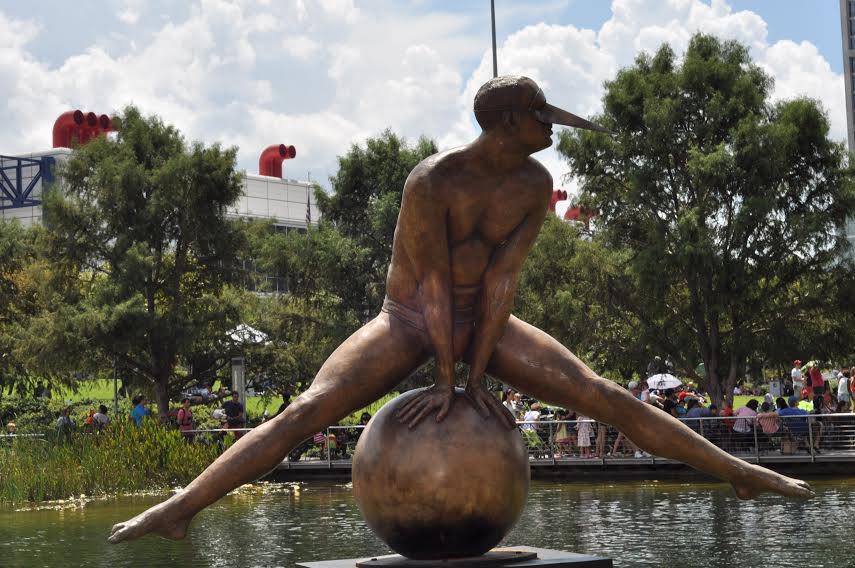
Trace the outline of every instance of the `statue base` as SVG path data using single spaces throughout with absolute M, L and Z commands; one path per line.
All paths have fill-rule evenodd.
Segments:
M 390 555 L 364 558 L 311 562 L 299 562 L 295 565 L 302 568 L 420 568 L 437 567 L 450 568 L 461 567 L 496 568 L 534 568 L 539 567 L 562 568 L 614 568 L 612 559 L 548 549 L 521 546 L 509 548 L 496 548 L 481 556 L 442 560 L 412 560 L 399 555 Z

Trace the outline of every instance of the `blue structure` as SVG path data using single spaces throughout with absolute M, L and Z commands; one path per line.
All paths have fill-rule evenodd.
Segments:
M 55 161 L 53 157 L 47 156 L 39 158 L 27 158 L 4 156 L 0 155 L 0 210 L 13 209 L 25 207 L 37 206 L 41 204 L 41 200 L 31 197 L 32 192 L 40 180 L 49 183 L 54 181 L 53 168 Z M 24 188 L 24 168 L 29 168 L 28 172 L 31 176 L 27 176 L 28 182 Z

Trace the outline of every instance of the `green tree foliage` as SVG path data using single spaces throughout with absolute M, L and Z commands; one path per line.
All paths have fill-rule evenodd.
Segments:
M 660 334 L 686 364 L 699 355 L 706 367 L 705 386 L 717 401 L 728 392 L 748 359 L 766 352 L 778 333 L 791 338 L 789 345 L 796 348 L 801 333 L 816 320 L 816 307 L 835 293 L 832 289 L 845 267 L 839 264 L 845 245 L 839 229 L 855 211 L 852 177 L 843 145 L 829 140 L 829 121 L 817 102 L 805 98 L 771 103 L 772 80 L 750 59 L 746 46 L 700 34 L 693 37 L 682 61 L 665 45 L 652 56 L 642 55 L 607 85 L 601 122 L 616 133 L 613 137 L 589 132 L 563 133 L 559 148 L 582 183 L 584 201 L 598 212 L 598 238 L 613 249 L 626 251 L 625 274 L 638 288 L 614 299 L 623 309 L 633 312 L 648 335 Z
M 264 233 L 254 229 L 254 250 L 264 271 L 283 275 L 289 293 L 276 298 L 274 306 L 262 299 L 265 308 L 256 311 L 255 323 L 272 337 L 278 348 L 268 347 L 259 356 L 276 365 L 278 381 L 284 390 L 305 387 L 332 351 L 354 331 L 378 314 L 384 298 L 386 274 L 391 257 L 391 247 L 405 180 L 413 168 L 422 160 L 437 151 L 433 141 L 421 138 L 413 147 L 388 130 L 378 137 L 368 139 L 364 146 L 354 144 L 345 156 L 339 158 L 339 171 L 331 179 L 332 191 L 329 195 L 317 187 L 315 193 L 322 217 L 320 223 L 305 233 Z
M 32 266 L 35 261 L 35 232 L 24 228 L 16 221 L 0 221 L 0 396 L 6 388 L 14 386 L 24 387 L 27 381 L 28 375 L 22 361 L 15 356 L 16 347 L 21 333 L 21 329 L 38 309 L 33 293 Z
M 236 251 L 240 249 L 242 232 L 225 218 L 225 210 L 241 195 L 241 177 L 235 170 L 236 150 L 185 142 L 177 130 L 154 117 L 143 117 L 137 109 L 129 106 L 122 114 L 117 138 L 100 137 L 78 149 L 61 172 L 62 189 L 49 192 L 45 199 L 45 254 L 55 268 L 54 290 L 63 297 L 63 304 L 35 319 L 29 327 L 28 347 L 29 363 L 43 370 L 70 369 L 89 372 L 111 366 L 112 361 L 152 385 L 160 413 L 168 412 L 169 397 L 205 371 L 198 363 L 218 364 L 205 354 L 226 354 L 225 334 L 237 321 L 237 298 L 223 291 L 234 273 Z
M 601 373 L 611 378 L 627 380 L 646 366 L 649 357 L 647 349 L 650 338 L 639 337 L 638 331 L 641 327 L 633 312 L 616 308 L 613 297 L 632 287 L 624 281 L 623 266 L 626 261 L 625 252 L 611 250 L 598 241 L 584 238 L 576 226 L 562 221 L 556 215 L 548 215 L 541 231 L 523 267 L 515 300 L 515 315 L 548 333 Z

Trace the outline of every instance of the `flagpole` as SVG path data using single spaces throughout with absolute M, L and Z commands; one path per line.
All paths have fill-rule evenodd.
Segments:
M 307 198 L 306 221 L 306 227 L 308 231 L 308 229 L 311 223 L 310 193 L 311 183 L 311 172 L 308 170 L 307 175 L 308 181 L 306 190 Z
M 491 13 L 492 35 L 492 46 L 493 68 L 493 76 L 494 78 L 498 76 L 497 67 L 496 40 L 495 10 L 495 0 L 491 0 Z

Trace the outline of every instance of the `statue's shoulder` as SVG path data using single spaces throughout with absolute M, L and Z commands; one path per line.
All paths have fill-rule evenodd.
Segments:
M 544 186 L 548 186 L 550 192 L 552 191 L 553 179 L 548 169 L 541 163 L 533 157 L 529 156 L 525 164 L 525 175 L 534 179 L 534 180 L 538 185 L 543 184 Z
M 465 157 L 465 147 L 455 147 L 432 155 L 425 158 L 415 166 L 409 175 L 406 184 L 405 191 L 420 188 L 430 188 L 435 190 L 444 185 L 444 182 L 451 178 L 462 169 Z

